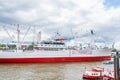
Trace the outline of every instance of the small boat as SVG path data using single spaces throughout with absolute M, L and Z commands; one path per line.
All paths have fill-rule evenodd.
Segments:
M 103 61 L 103 64 L 114 64 L 114 61 Z
M 83 79 L 91 79 L 89 80 L 96 79 L 103 80 L 104 74 L 103 75 L 104 69 L 105 68 L 99 67 L 95 67 L 93 68 L 91 69 L 93 70 L 86 71 L 83 75 Z
M 112 57 L 111 60 L 105 61 L 103 61 L 103 64 L 114 64 L 114 61 Z
M 95 67 L 90 70 L 86 71 L 83 75 L 83 80 L 115 80 L 114 75 L 114 70 L 105 70 L 104 68 L 100 67 Z

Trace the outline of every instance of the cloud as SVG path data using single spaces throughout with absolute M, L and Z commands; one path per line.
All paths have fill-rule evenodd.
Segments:
M 83 35 L 90 33 L 91 28 L 92 29 L 95 30 L 96 35 L 100 38 L 96 38 L 96 39 L 100 39 L 104 41 L 115 41 L 116 39 L 120 40 L 119 36 L 117 35 L 120 27 L 120 22 L 119 24 L 120 18 L 120 7 L 113 7 L 115 6 L 110 7 L 106 6 L 106 0 L 34 0 L 36 1 L 30 0 L 24 0 L 26 1 L 20 0 L 21 1 L 13 0 L 1 0 L 0 3 L 0 22 L 6 24 L 15 24 L 17 23 L 25 25 L 27 24 L 30 26 L 36 25 L 36 33 L 40 31 L 44 34 L 43 37 L 43 39 L 47 39 L 54 36 L 56 31 L 60 32 L 62 35 L 60 36 L 66 37 L 70 36 L 71 38 L 77 32 L 80 34 L 76 34 L 80 37 L 78 38 L 82 38 L 81 36 L 87 37 Z M 31 37 L 29 35 L 29 39 L 32 37 L 33 33 L 32 32 L 28 34 L 32 36 Z M 24 26 L 23 27 L 25 28 L 22 28 L 25 33 L 25 29 L 29 28 Z M 72 32 L 71 30 L 72 28 Z M 116 31 L 117 29 L 117 33 Z

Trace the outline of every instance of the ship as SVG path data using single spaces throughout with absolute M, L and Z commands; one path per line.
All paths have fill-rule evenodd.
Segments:
M 19 32 L 20 34 L 19 26 L 17 30 L 18 36 L 18 42 L 16 44 L 16 48 L 14 49 L 7 49 L 7 48 L 0 50 L 0 62 L 62 62 L 79 61 L 98 61 L 109 60 L 111 59 L 111 55 L 107 53 L 104 53 L 107 51 L 103 49 L 96 50 L 89 48 L 82 48 L 74 46 L 68 46 L 66 45 L 64 40 L 66 39 L 62 38 L 57 38 L 53 40 L 49 41 L 43 41 L 39 42 L 33 46 L 32 45 L 32 50 L 28 50 L 24 49 L 24 48 L 21 44 L 19 40 Z

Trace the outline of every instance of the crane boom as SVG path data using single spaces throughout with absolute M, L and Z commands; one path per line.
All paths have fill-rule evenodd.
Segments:
M 3 28 L 10 38 L 12 41 L 13 39 L 12 37 L 6 28 L 5 27 L 4 25 Z

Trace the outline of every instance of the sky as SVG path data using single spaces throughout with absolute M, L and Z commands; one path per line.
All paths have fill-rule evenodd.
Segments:
M 73 39 L 76 37 L 83 41 L 89 41 L 90 36 L 90 30 L 93 30 L 95 34 L 95 38 L 96 42 L 113 42 L 120 41 L 120 35 L 119 37 L 120 27 L 120 0 L 0 0 L 0 41 L 8 41 L 17 40 L 17 31 L 16 33 L 17 28 L 17 24 L 19 24 L 20 30 L 20 38 L 22 42 L 22 40 L 29 41 L 33 41 L 38 38 L 37 37 L 37 33 L 41 31 L 41 39 L 43 40 L 50 39 L 56 36 L 56 33 L 59 33 L 61 37 L 63 37 L 69 39 Z M 12 40 L 7 33 L 8 32 L 9 33 L 12 38 Z M 24 40 L 23 38 L 26 33 L 27 34 Z

